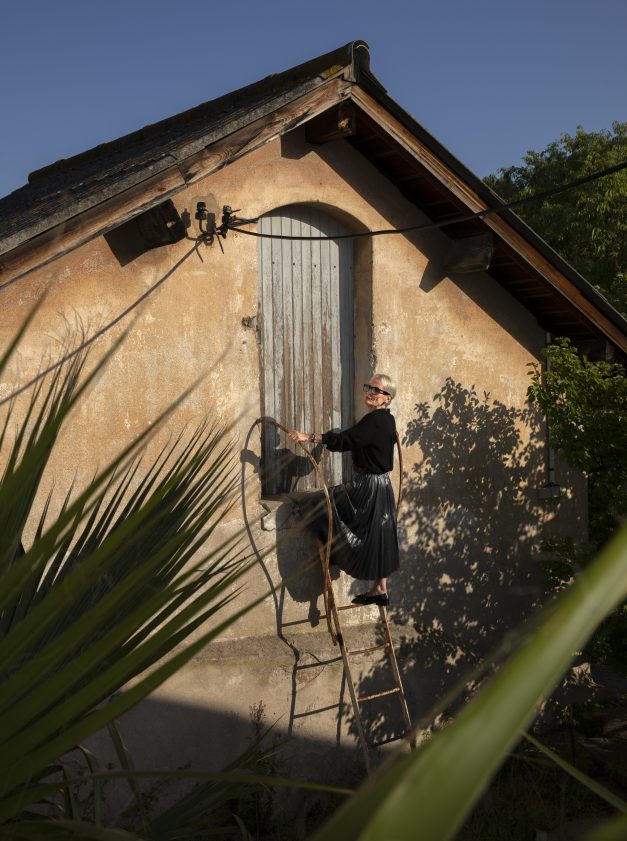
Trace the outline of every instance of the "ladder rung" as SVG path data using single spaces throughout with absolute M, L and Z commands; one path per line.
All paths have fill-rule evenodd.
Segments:
M 383 649 L 388 647 L 389 643 L 385 642 L 374 646 L 364 648 L 357 650 L 347 650 L 347 654 L 351 656 L 361 654 L 367 653 Z
M 382 697 L 398 693 L 401 691 L 399 687 L 395 687 L 395 688 L 378 693 L 373 694 L 365 696 L 359 696 L 357 699 L 359 702 L 371 700 Z

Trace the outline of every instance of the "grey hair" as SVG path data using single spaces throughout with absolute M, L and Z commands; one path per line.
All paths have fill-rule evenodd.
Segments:
M 372 378 L 377 378 L 381 383 L 386 391 L 390 394 L 392 399 L 396 396 L 397 389 L 395 381 L 389 376 L 385 374 L 375 373 Z

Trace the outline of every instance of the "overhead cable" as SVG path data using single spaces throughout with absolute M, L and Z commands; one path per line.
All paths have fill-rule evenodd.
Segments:
M 407 227 L 338 235 L 334 237 L 320 236 L 305 236 L 269 234 L 245 230 L 240 226 L 248 224 L 256 224 L 262 216 L 242 220 L 232 215 L 230 223 L 225 226 L 220 235 L 224 236 L 225 230 L 238 231 L 247 235 L 263 238 L 293 240 L 328 240 L 351 239 L 406 233 L 420 230 L 437 229 L 499 213 L 524 204 L 536 201 L 577 188 L 587 183 L 598 180 L 621 170 L 627 167 L 627 160 L 610 167 L 593 173 L 563 185 L 490 208 L 438 222 L 430 222 Z M 62 255 L 62 253 L 43 262 L 0 284 L 0 291 L 25 278 Z
M 225 236 L 227 230 L 236 231 L 246 235 L 264 238 L 290 240 L 334 240 L 407 233 L 412 231 L 433 229 L 481 218 L 490 214 L 497 214 L 512 208 L 534 201 L 538 201 L 600 179 L 619 171 L 627 167 L 627 160 L 610 167 L 593 173 L 563 185 L 504 204 L 443 221 L 426 223 L 400 228 L 370 231 L 331 237 L 325 236 L 300 236 L 269 234 L 245 230 L 241 226 L 245 224 L 256 224 L 262 216 L 251 219 L 239 219 L 232 215 L 229 224 L 223 224 L 222 229 L 211 232 L 204 232 L 194 240 L 194 246 L 161 278 L 114 319 L 86 340 L 24 384 L 0 400 L 0 407 L 14 399 L 88 347 L 105 334 L 128 315 L 166 281 L 193 253 L 197 252 L 200 244 L 212 241 L 214 235 Z M 0 285 L 0 290 L 35 270 L 31 270 Z
M 228 226 L 228 230 L 235 231 L 251 236 L 262 238 L 284 240 L 320 241 L 362 238 L 406 233 L 431 229 L 436 229 L 482 218 L 488 215 L 498 214 L 513 208 L 535 201 L 540 201 L 549 197 L 575 189 L 587 183 L 601 179 L 617 172 L 627 167 L 627 160 L 608 168 L 587 175 L 566 184 L 490 208 L 441 221 L 424 223 L 405 227 L 362 232 L 332 236 L 306 236 L 286 234 L 273 234 L 247 230 L 240 226 L 247 224 L 255 224 L 262 218 L 261 216 L 250 219 L 243 219 L 233 218 Z

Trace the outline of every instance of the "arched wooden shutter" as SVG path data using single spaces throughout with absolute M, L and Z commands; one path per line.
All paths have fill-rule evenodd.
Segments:
M 352 424 L 353 366 L 353 240 L 285 240 L 259 238 L 261 372 L 263 413 L 290 428 L 319 432 Z M 295 458 L 273 429 L 266 427 L 263 443 L 263 490 L 266 495 L 317 488 L 316 478 L 305 458 Z M 258 230 L 262 233 L 309 237 L 333 237 L 350 232 L 330 215 L 309 206 L 291 205 L 276 210 L 260 218 Z M 342 455 L 327 454 L 323 463 L 328 483 L 338 483 L 346 479 Z

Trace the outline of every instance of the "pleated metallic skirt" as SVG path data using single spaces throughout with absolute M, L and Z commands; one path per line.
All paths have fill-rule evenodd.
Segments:
M 354 467 L 354 477 L 352 481 L 329 489 L 333 512 L 333 538 L 331 562 L 352 577 L 364 580 L 371 580 L 386 577 L 399 568 L 399 558 L 395 500 L 389 474 L 374 474 L 357 471 Z M 308 529 L 319 539 L 326 541 L 328 526 L 327 509 L 323 491 L 310 495 L 300 507 L 302 515 L 306 517 Z

